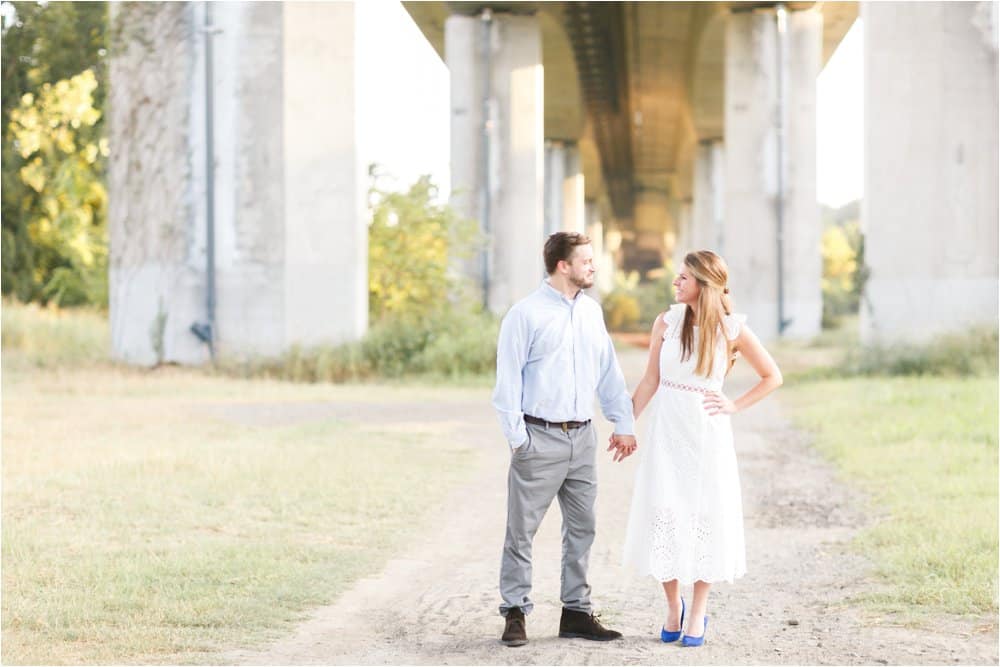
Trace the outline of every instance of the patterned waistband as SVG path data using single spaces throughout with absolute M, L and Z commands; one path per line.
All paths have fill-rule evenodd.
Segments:
M 662 379 L 660 383 L 663 386 L 679 390 L 704 394 L 714 391 L 709 388 L 696 386 L 688 384 L 680 383 L 667 379 Z

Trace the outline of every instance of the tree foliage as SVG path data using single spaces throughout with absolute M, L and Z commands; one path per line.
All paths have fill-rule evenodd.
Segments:
M 857 220 L 842 224 L 837 224 L 827 227 L 822 236 L 821 247 L 823 266 L 822 288 L 823 298 L 823 326 L 834 327 L 841 316 L 858 312 L 862 292 L 867 274 L 864 267 L 863 254 L 863 237 Z
M 373 323 L 386 318 L 413 317 L 427 317 L 461 299 L 463 284 L 456 269 L 456 263 L 471 254 L 476 249 L 478 233 L 474 221 L 461 219 L 448 205 L 435 203 L 437 189 L 427 175 L 418 179 L 406 192 L 388 192 L 373 186 L 370 195 L 373 202 L 369 236 L 369 315 Z
M 2 291 L 25 301 L 54 301 L 62 305 L 107 302 L 107 262 L 105 165 L 108 152 L 103 115 L 106 85 L 106 3 L 69 2 L 39 3 L 5 1 L 2 52 L 3 101 L 2 126 L 4 141 L 2 180 Z

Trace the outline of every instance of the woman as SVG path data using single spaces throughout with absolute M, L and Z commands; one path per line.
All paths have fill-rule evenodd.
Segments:
M 665 643 L 680 640 L 683 646 L 701 646 L 704 640 L 708 620 L 706 612 L 709 589 L 715 581 L 732 581 L 746 573 L 741 494 L 729 415 L 755 404 L 782 384 L 781 373 L 770 355 L 744 322 L 746 317 L 733 314 L 729 297 L 727 266 L 720 257 L 709 251 L 690 252 L 674 282 L 677 304 L 656 318 L 652 330 L 647 369 L 632 398 L 636 418 L 653 401 L 649 430 L 638 467 L 624 550 L 624 562 L 661 581 L 669 608 L 660 636 Z M 723 381 L 739 352 L 761 378 L 756 385 L 733 402 L 721 393 Z M 693 598 L 689 609 L 680 593 L 680 586 L 693 584 Z

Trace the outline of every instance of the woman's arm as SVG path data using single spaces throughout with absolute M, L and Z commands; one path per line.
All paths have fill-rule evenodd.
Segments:
M 723 394 L 716 392 L 706 393 L 704 404 L 710 415 L 721 414 L 731 414 L 743 410 L 760 401 L 780 386 L 783 382 L 782 374 L 772 357 L 749 327 L 743 326 L 736 340 L 736 347 L 761 379 L 757 384 L 733 402 Z
M 663 317 L 665 313 L 661 313 L 654 321 L 650 335 L 649 354 L 646 370 L 641 380 L 638 384 L 632 397 L 633 413 L 637 420 L 657 390 L 660 379 L 659 374 L 660 351 L 663 343 L 663 337 L 667 327 Z

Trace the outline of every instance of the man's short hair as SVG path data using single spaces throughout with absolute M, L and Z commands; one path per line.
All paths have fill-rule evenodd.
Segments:
M 576 232 L 557 232 L 550 235 L 545 244 L 543 253 L 546 270 L 549 275 L 554 274 L 559 261 L 568 261 L 577 246 L 590 244 L 591 240 L 583 234 Z

